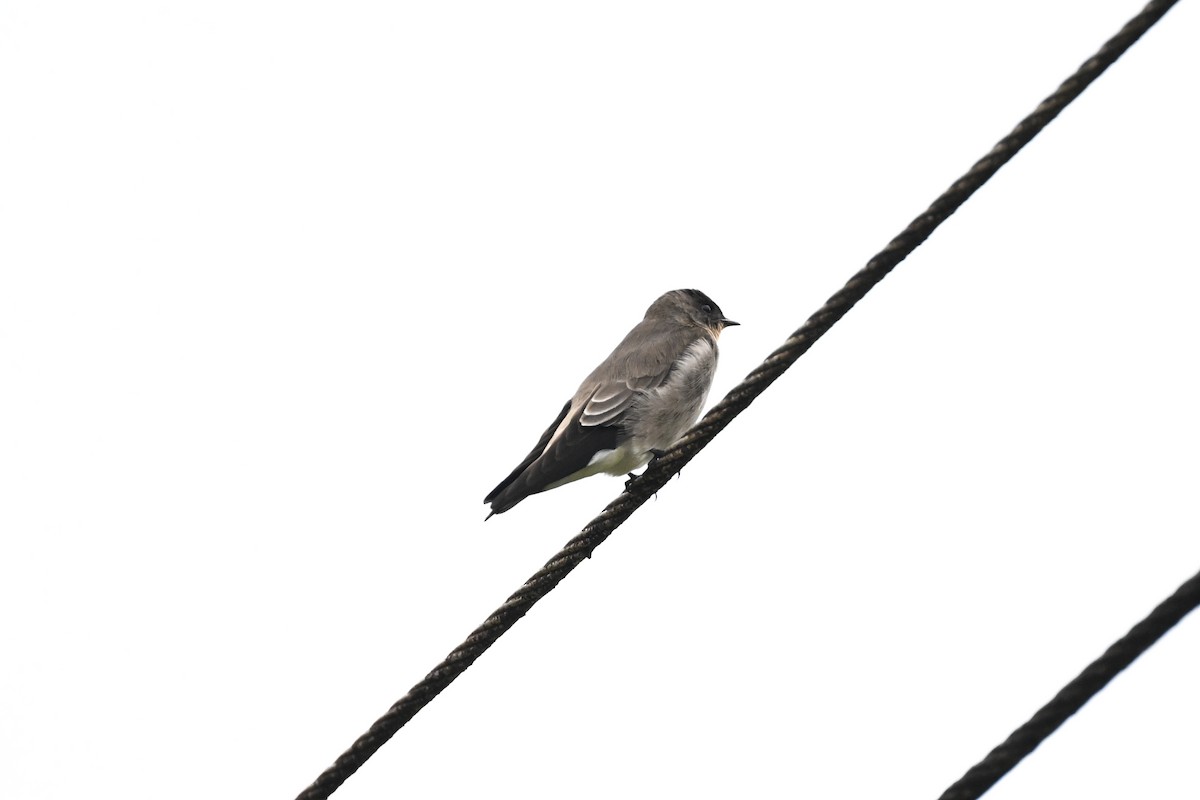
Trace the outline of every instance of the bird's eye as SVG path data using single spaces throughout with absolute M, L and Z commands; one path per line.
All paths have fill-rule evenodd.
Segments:
M 711 313 L 712 309 L 710 305 L 706 304 L 702 305 L 700 310 L 705 313 Z

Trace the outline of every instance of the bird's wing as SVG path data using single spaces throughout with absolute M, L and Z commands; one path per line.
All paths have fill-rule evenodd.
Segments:
M 545 450 L 548 443 L 570 411 L 572 403 L 568 401 L 552 424 L 548 427 L 534 447 L 521 463 L 485 497 L 484 503 L 490 503 L 509 487 Z
M 593 384 L 595 388 L 582 410 L 579 424 L 585 427 L 612 425 L 620 420 L 641 393 L 652 390 L 662 385 L 685 352 L 704 333 L 658 320 L 643 320 L 592 374 L 584 385 Z
M 580 424 L 582 405 L 569 400 L 556 419 L 545 432 L 524 460 L 485 498 L 484 502 L 491 504 L 493 513 L 502 513 L 530 495 L 539 492 L 585 468 L 597 452 L 617 448 L 618 429 L 612 426 L 584 426 Z

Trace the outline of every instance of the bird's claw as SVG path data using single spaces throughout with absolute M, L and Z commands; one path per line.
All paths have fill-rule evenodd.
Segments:
M 653 455 L 650 464 L 651 466 L 660 458 L 666 454 L 665 450 L 654 449 L 649 451 Z M 681 474 L 681 468 L 675 472 L 675 477 L 679 477 Z
M 656 449 L 652 449 L 648 451 L 652 457 L 647 466 L 647 470 L 651 468 L 657 460 L 666 454 L 666 450 Z M 646 471 L 645 469 L 641 475 L 631 472 L 627 473 L 628 479 L 625 483 L 625 491 L 629 492 L 633 484 L 636 479 L 645 475 Z

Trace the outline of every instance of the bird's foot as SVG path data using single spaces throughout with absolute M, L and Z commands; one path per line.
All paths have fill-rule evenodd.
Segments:
M 652 455 L 652 460 L 649 462 L 651 467 L 658 459 L 666 454 L 665 450 L 654 449 L 649 451 Z M 681 468 L 674 473 L 677 478 L 681 475 Z
M 659 449 L 652 449 L 648 451 L 652 457 L 645 470 L 639 475 L 632 472 L 627 473 L 628 479 L 625 484 L 625 491 L 629 492 L 635 480 L 640 477 L 646 474 L 647 470 L 653 467 L 654 463 L 661 457 L 665 455 L 666 451 Z

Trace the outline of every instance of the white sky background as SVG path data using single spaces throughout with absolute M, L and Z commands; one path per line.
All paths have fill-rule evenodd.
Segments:
M 533 498 L 485 525 L 482 497 L 519 461 L 582 378 L 667 289 L 700 287 L 743 325 L 724 334 L 714 403 L 1142 6 L 1139 0 L 859 3 L 62 3 L 10 1 L 0 6 L 0 739 L 7 798 L 293 797 L 623 488 L 620 480 L 597 477 Z M 935 797 L 1200 566 L 1197 194 L 1200 8 L 1183 2 L 632 519 L 339 790 L 337 798 Z M 1200 790 L 1200 619 L 1190 617 L 991 792 L 991 798 L 1195 796 Z

